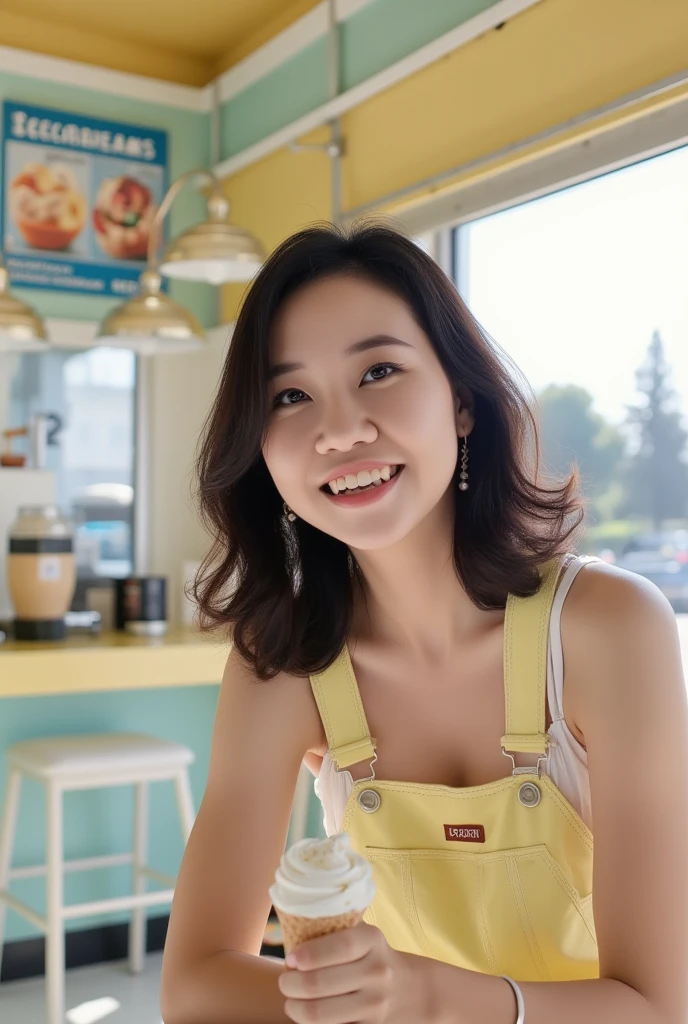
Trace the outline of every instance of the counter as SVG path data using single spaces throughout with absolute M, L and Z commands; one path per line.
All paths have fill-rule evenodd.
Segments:
M 121 632 L 105 632 L 99 635 L 73 634 L 63 641 L 48 642 L 8 641 L 0 645 L 0 697 L 24 697 L 218 684 L 222 677 L 230 645 L 190 630 L 178 629 L 156 638 L 137 637 Z

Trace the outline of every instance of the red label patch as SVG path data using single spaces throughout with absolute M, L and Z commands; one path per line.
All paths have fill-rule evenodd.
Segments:
M 445 824 L 444 827 L 446 840 L 451 841 L 472 842 L 485 843 L 485 830 L 483 825 L 455 825 Z

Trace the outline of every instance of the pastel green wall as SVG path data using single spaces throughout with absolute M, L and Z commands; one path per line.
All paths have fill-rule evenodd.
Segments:
M 493 5 L 494 0 L 393 0 L 376 0 L 339 26 L 341 91 L 346 91 Z M 222 133 L 222 158 L 235 154 L 328 101 L 328 40 L 323 37 L 224 104 L 221 115 Z
M 200 805 L 207 775 L 211 733 L 218 690 L 217 685 L 175 689 L 1 700 L 0 705 L 0 751 L 23 739 L 60 735 L 124 731 L 143 732 L 185 744 L 193 750 L 197 758 L 190 770 L 195 807 Z M 65 796 L 64 853 L 66 860 L 132 851 L 133 793 L 131 786 L 106 790 L 70 793 Z M 176 875 L 183 848 L 172 784 L 156 783 L 151 788 L 150 849 L 149 863 L 163 871 Z M 15 867 L 44 863 L 45 818 L 43 786 L 28 780 L 22 790 L 14 862 Z M 130 889 L 130 871 L 127 867 L 66 875 L 65 899 L 69 903 L 127 895 Z M 33 879 L 13 882 L 13 892 L 41 912 L 45 911 L 45 881 Z M 31 925 L 10 910 L 7 920 L 7 941 L 37 934 Z M 79 919 L 67 923 L 68 931 L 91 927 L 104 920 L 126 920 L 126 913 L 97 918 Z M 0 789 L 4 794 L 7 775 L 4 757 L 0 763 Z M 166 913 L 165 907 L 150 910 L 151 917 Z
M 0 752 L 23 739 L 71 734 L 126 731 L 144 732 L 190 746 L 197 757 L 190 771 L 195 808 L 200 806 L 208 770 L 211 736 L 219 685 L 175 689 L 1 700 L 0 705 Z M 132 851 L 133 836 L 133 788 L 119 787 L 114 789 L 71 793 L 65 796 L 65 859 L 81 858 Z M 149 864 L 164 872 L 176 875 L 183 851 L 173 787 L 165 782 L 151 786 Z M 43 787 L 29 780 L 22 789 L 14 862 L 16 868 L 45 862 L 45 812 Z M 122 896 L 130 892 L 130 869 L 126 867 L 66 875 L 65 898 L 68 903 Z M 32 879 L 12 883 L 14 894 L 42 913 L 45 906 L 45 881 Z M 7 941 L 37 935 L 36 929 L 10 910 L 7 919 Z M 308 835 L 323 835 L 321 805 L 313 796 L 308 815 Z M 120 914 L 68 921 L 68 931 L 91 927 L 101 922 L 127 920 L 127 914 Z M 0 792 L 4 793 L 7 777 L 4 757 L 0 761 Z M 163 915 L 167 907 L 150 909 L 149 916 Z M 259 737 L 255 756 L 260 757 Z
M 136 123 L 165 130 L 169 133 L 169 181 L 173 180 L 187 170 L 208 165 L 210 153 L 210 115 L 179 109 L 166 105 L 123 98 L 98 91 L 84 89 L 17 75 L 3 73 L 0 69 L 0 100 L 13 100 Z M 81 320 L 99 320 L 119 300 L 89 295 L 70 295 L 59 292 L 16 288 L 16 294 L 32 304 L 45 316 Z M 206 327 L 217 323 L 217 294 L 211 285 L 172 282 L 170 296 L 193 310 Z M 169 230 L 173 235 L 204 216 L 204 200 L 190 184 L 180 195 L 169 214 Z

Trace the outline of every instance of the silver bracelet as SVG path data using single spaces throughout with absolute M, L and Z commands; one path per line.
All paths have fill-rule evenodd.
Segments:
M 525 1007 L 522 993 L 519 986 L 513 979 L 508 976 L 502 975 L 501 978 L 509 983 L 516 997 L 518 1013 L 516 1024 L 524 1024 L 525 1020 Z

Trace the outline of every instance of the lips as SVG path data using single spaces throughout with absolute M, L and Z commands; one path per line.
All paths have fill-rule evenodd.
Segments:
M 371 484 L 366 487 L 343 491 L 335 494 L 327 487 L 322 491 L 330 501 L 342 507 L 356 507 L 371 504 L 383 498 L 391 489 L 395 487 L 403 472 L 404 466 L 400 465 L 395 473 L 389 480 L 376 484 Z

